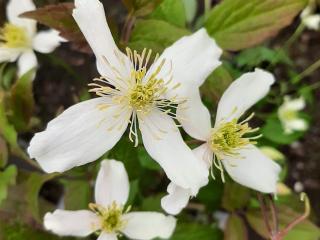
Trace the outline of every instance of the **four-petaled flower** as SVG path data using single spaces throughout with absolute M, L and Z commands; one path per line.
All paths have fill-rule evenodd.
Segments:
M 205 29 L 201 29 L 194 34 L 182 38 L 166 49 L 161 56 L 157 57 L 148 69 L 148 63 L 152 57 L 151 51 L 145 50 L 140 54 L 127 48 L 125 55 L 117 48 L 107 24 L 103 5 L 97 0 L 76 0 L 73 16 L 90 45 L 97 59 L 97 67 L 101 77 L 97 79 L 89 86 L 100 97 L 79 103 L 71 107 L 49 123 L 46 130 L 35 135 L 30 144 L 28 151 L 31 157 L 36 159 L 45 171 L 49 172 L 62 171 L 96 160 L 117 143 L 127 128 L 129 128 L 129 137 L 137 146 L 138 142 L 138 129 L 140 129 L 144 146 L 153 159 L 159 163 L 171 181 L 180 186 L 190 189 L 194 196 L 200 188 L 208 183 L 208 172 L 205 164 L 199 164 L 197 159 L 182 138 L 175 121 L 184 112 L 191 106 L 198 103 L 193 100 L 193 96 L 186 96 L 190 89 L 198 88 L 212 71 L 220 64 L 219 58 L 222 52 L 215 42 L 207 33 Z
M 129 180 L 125 169 L 123 163 L 113 160 L 105 160 L 101 163 L 101 167 L 96 180 L 95 191 L 95 197 L 96 203 L 89 204 L 90 210 L 69 211 L 65 210 L 57 210 L 52 213 L 47 213 L 44 218 L 44 224 L 45 228 L 61 236 L 68 236 L 85 237 L 95 232 L 100 235 L 98 240 L 116 240 L 118 235 L 123 234 L 132 239 L 143 240 L 148 240 L 158 237 L 168 239 L 172 234 L 176 225 L 176 219 L 171 216 L 165 216 L 164 214 L 156 212 L 129 212 L 130 207 L 124 208 L 128 198 L 129 192 Z
M 25 12 L 35 10 L 35 6 L 32 0 L 10 0 L 6 9 L 8 21 L 2 28 L 0 26 L 0 63 L 8 61 L 13 62 L 18 59 L 18 75 L 21 76 L 37 66 L 37 59 L 34 50 L 43 53 L 49 53 L 59 46 L 61 42 L 66 40 L 60 37 L 58 32 L 54 30 L 49 30 L 36 32 L 36 21 L 28 19 L 20 18 L 19 15 Z
M 279 107 L 278 112 L 278 116 L 281 122 L 284 129 L 285 134 L 291 134 L 295 131 L 303 131 L 307 130 L 308 126 L 308 124 L 306 120 L 299 116 L 299 111 L 305 108 L 306 103 L 303 97 L 292 99 L 288 96 L 286 96 L 285 95 L 283 104 Z
M 221 176 L 224 181 L 224 169 L 228 172 L 231 177 L 237 182 L 243 185 L 261 192 L 268 193 L 275 193 L 280 169 L 279 165 L 267 157 L 254 145 L 258 135 L 252 136 L 258 129 L 250 128 L 248 121 L 252 118 L 252 114 L 244 120 L 239 120 L 247 110 L 266 95 L 274 81 L 273 75 L 257 68 L 255 72 L 247 73 L 243 75 L 232 83 L 222 96 L 218 105 L 215 124 L 213 128 L 211 126 L 210 115 L 208 109 L 204 107 L 200 99 L 198 106 L 194 105 L 194 109 L 190 108 L 184 114 L 183 119 L 189 119 L 189 121 L 182 121 L 181 124 L 188 134 L 197 139 L 206 142 L 192 151 L 198 158 L 200 163 L 205 162 L 208 168 L 217 167 L 221 172 Z M 177 214 L 185 207 L 188 202 L 191 195 L 190 190 L 182 187 L 173 183 L 170 183 L 167 190 L 169 194 L 162 199 L 162 207 L 168 212 L 172 214 Z M 202 124 L 194 125 L 190 125 L 191 122 L 196 123 L 197 121 Z M 197 92 L 199 99 L 200 97 L 199 92 Z

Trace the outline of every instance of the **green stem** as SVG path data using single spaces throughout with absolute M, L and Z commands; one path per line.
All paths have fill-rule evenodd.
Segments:
M 301 22 L 295 31 L 291 36 L 286 42 L 284 45 L 284 49 L 286 50 L 290 48 L 293 43 L 297 40 L 305 28 L 305 25 Z
M 302 72 L 296 77 L 294 78 L 293 82 L 298 82 L 305 77 L 309 76 L 311 74 L 319 68 L 320 68 L 320 59 L 319 59 L 315 62 Z
M 204 0 L 204 12 L 205 20 L 207 20 L 209 12 L 211 8 L 212 0 Z

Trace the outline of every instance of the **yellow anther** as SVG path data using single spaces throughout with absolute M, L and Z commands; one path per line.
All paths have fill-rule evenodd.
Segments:
M 25 28 L 18 26 L 12 24 L 6 23 L 3 28 L 0 29 L 0 44 L 1 46 L 1 41 L 6 47 L 11 48 L 25 48 L 29 46 L 30 42 Z

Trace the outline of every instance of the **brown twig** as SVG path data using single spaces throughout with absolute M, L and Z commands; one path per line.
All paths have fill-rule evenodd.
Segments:
M 273 197 L 270 193 L 268 196 L 269 198 L 270 203 L 271 201 L 270 207 L 273 223 L 274 228 L 273 229 L 273 234 L 277 234 L 279 230 L 279 224 L 278 219 L 276 206 L 274 202 Z
M 265 225 L 270 236 L 272 236 L 272 229 L 271 229 L 268 217 L 266 205 L 262 194 L 261 193 L 257 193 L 257 195 L 260 205 L 261 211 Z
M 136 18 L 133 14 L 132 12 L 130 13 L 129 13 L 127 17 L 124 25 L 122 31 L 121 42 L 126 46 L 129 41 L 134 24 L 135 24 Z

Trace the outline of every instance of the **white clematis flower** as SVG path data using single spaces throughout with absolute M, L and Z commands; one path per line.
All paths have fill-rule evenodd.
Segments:
M 320 27 L 320 14 L 314 14 L 315 5 L 314 7 L 313 4 L 311 4 L 305 8 L 302 12 L 300 16 L 302 22 L 308 29 L 318 31 Z
M 157 212 L 129 212 L 130 208 L 125 210 L 124 206 L 128 198 L 129 192 L 129 183 L 128 176 L 124 167 L 123 163 L 113 160 L 103 160 L 96 182 L 95 189 L 95 199 L 96 203 L 89 204 L 91 211 L 87 210 L 72 211 L 58 210 L 52 213 L 47 213 L 44 218 L 44 224 L 45 228 L 60 236 L 66 236 L 85 237 L 95 232 L 100 234 L 98 240 L 116 240 L 118 235 L 125 234 L 129 239 L 146 240 L 152 239 L 157 237 L 167 239 L 172 235 L 176 225 L 176 220 L 174 217 L 165 215 Z
M 195 107 L 194 111 L 198 111 L 198 115 L 192 114 L 193 108 L 179 112 L 186 117 L 185 118 L 194 120 L 182 124 L 185 130 L 193 137 L 200 140 L 205 141 L 205 143 L 193 150 L 200 163 L 205 162 L 208 168 L 215 166 L 221 171 L 221 176 L 224 181 L 224 169 L 227 171 L 233 180 L 243 185 L 258 191 L 266 193 L 275 193 L 280 169 L 279 165 L 264 155 L 258 148 L 254 146 L 256 137 L 248 137 L 247 134 L 256 132 L 258 129 L 253 129 L 247 124 L 253 115 L 251 115 L 243 121 L 239 120 L 249 108 L 265 96 L 274 82 L 273 75 L 257 68 L 254 72 L 244 74 L 238 79 L 234 81 L 224 93 L 219 102 L 216 117 L 215 127 L 211 128 L 210 116 L 208 111 L 199 100 L 199 105 Z M 168 213 L 177 214 L 186 206 L 192 193 L 187 189 L 173 183 L 170 183 L 168 187 L 168 195 L 162 199 L 162 206 Z M 196 123 L 198 118 L 201 124 L 191 126 L 190 122 Z M 199 110 L 202 109 L 202 115 Z
M 288 96 L 286 96 L 285 95 L 283 104 L 279 107 L 278 112 L 278 116 L 281 122 L 283 127 L 286 134 L 291 134 L 295 131 L 303 131 L 307 130 L 308 126 L 308 124 L 306 120 L 300 117 L 299 116 L 299 111 L 300 111 L 305 108 L 306 103 L 303 97 L 292 99 Z
M 28 19 L 20 18 L 19 15 L 25 12 L 35 10 L 36 8 L 32 0 L 10 0 L 6 9 L 8 21 L 2 28 L 0 26 L 0 62 L 13 62 L 18 60 L 18 75 L 21 76 L 38 65 L 36 56 L 33 50 L 43 53 L 50 53 L 56 49 L 64 39 L 60 37 L 58 32 L 54 30 L 49 30 L 36 32 L 36 21 Z
M 73 15 L 79 26 L 93 50 L 97 59 L 97 67 L 102 76 L 89 86 L 100 97 L 79 103 L 71 107 L 55 119 L 50 122 L 46 130 L 35 135 L 30 144 L 28 151 L 31 157 L 36 159 L 46 172 L 61 172 L 96 160 L 117 143 L 128 127 L 130 140 L 138 145 L 138 129 L 140 129 L 144 146 L 153 159 L 159 163 L 166 173 L 169 179 L 177 185 L 192 189 L 192 193 L 197 193 L 199 188 L 207 183 L 208 172 L 205 165 L 197 164 L 198 160 L 192 153 L 191 149 L 185 144 L 174 121 L 177 117 L 174 109 L 185 108 L 180 106 L 185 104 L 187 89 L 192 88 L 198 88 L 210 73 L 220 64 L 219 59 L 222 51 L 208 35 L 206 30 L 202 29 L 192 35 L 182 38 L 166 49 L 161 56 L 156 59 L 147 71 L 147 65 L 152 52 L 144 50 L 141 55 L 127 48 L 126 55 L 117 48 L 107 24 L 103 6 L 99 0 L 76 0 Z

